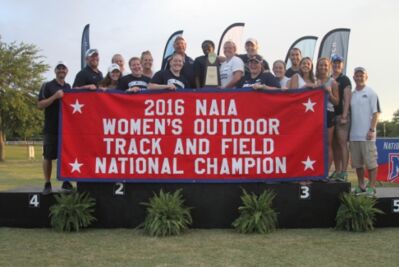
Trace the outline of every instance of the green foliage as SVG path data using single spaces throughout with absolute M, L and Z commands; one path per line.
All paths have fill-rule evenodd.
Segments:
M 399 110 L 398 110 L 394 112 L 393 117 L 391 121 L 386 121 L 378 122 L 377 127 L 377 135 L 381 137 L 399 137 Z
M 42 74 L 48 70 L 48 66 L 43 61 L 43 57 L 38 55 L 39 51 L 35 45 L 22 43 L 20 44 L 13 43 L 9 44 L 2 42 L 0 37 L 0 129 L 0 134 L 4 135 L 7 134 L 22 138 L 27 138 L 40 133 L 43 119 L 43 114 L 36 106 L 38 93 L 43 79 Z
M 75 192 L 69 194 L 65 194 L 55 195 L 57 203 L 50 207 L 51 225 L 58 231 L 63 231 L 69 232 L 74 231 L 78 232 L 82 228 L 87 227 L 97 219 L 93 216 L 95 204 L 95 200 L 90 197 L 88 193 L 79 193 L 75 191 Z
M 183 197 L 180 189 L 171 194 L 170 192 L 164 193 L 161 188 L 159 195 L 154 194 L 154 196 L 150 199 L 149 203 L 141 203 L 147 207 L 147 215 L 141 227 L 143 227 L 145 232 L 151 236 L 163 236 L 178 235 L 188 228 L 189 225 L 192 224 L 192 218 L 190 212 L 191 208 L 185 207 Z
M 373 224 L 374 224 L 376 214 L 383 214 L 383 212 L 375 207 L 376 199 L 365 196 L 356 196 L 350 193 L 344 193 L 341 197 L 341 204 L 338 210 L 336 217 L 336 230 L 342 230 L 358 232 L 364 232 L 373 230 L 374 228 Z
M 238 232 L 243 233 L 260 233 L 265 234 L 271 232 L 275 230 L 277 226 L 277 213 L 273 210 L 272 206 L 272 202 L 276 194 L 272 191 L 268 190 L 263 191 L 263 193 L 258 196 L 254 193 L 248 194 L 244 188 L 241 198 L 243 205 L 239 207 L 240 216 L 231 224 Z

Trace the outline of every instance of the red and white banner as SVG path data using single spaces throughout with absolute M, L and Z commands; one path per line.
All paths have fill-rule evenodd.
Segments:
M 323 179 L 327 174 L 327 162 L 325 114 L 325 94 L 323 90 L 256 91 L 246 89 L 239 90 L 216 90 L 165 92 L 148 92 L 137 94 L 129 94 L 121 92 L 92 92 L 77 90 L 66 91 L 62 100 L 60 119 L 60 135 L 58 176 L 60 180 L 91 181 L 162 182 L 248 182 L 271 180 L 280 180 Z

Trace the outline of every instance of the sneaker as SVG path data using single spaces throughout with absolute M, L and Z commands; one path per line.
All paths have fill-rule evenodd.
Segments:
M 367 197 L 375 197 L 376 193 L 376 189 L 372 187 L 367 187 L 365 192 Z
M 340 173 L 336 175 L 335 181 L 336 180 L 340 182 L 347 182 L 348 177 L 348 173 L 345 171 L 344 171 Z
M 73 191 L 73 187 L 71 183 L 67 181 L 64 181 L 61 188 L 64 192 L 71 192 Z
M 336 179 L 338 175 L 338 174 L 335 170 L 329 177 L 328 175 L 328 179 L 332 180 L 336 180 Z
M 42 192 L 43 195 L 47 195 L 51 193 L 52 193 L 52 189 L 51 182 L 46 182 L 44 186 L 44 188 Z
M 360 188 L 362 187 L 357 186 L 354 190 L 355 191 L 353 191 L 355 195 L 361 195 L 366 193 L 366 189 Z

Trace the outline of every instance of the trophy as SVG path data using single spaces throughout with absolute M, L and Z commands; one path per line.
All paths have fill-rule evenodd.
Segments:
M 219 87 L 220 85 L 219 65 L 219 62 L 217 56 L 214 52 L 210 52 L 212 53 L 209 53 L 207 58 L 205 72 L 205 78 L 204 87 Z

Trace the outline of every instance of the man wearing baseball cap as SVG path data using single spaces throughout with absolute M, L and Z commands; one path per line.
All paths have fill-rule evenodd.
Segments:
M 343 73 L 344 67 L 344 59 L 338 55 L 333 55 L 331 59 L 333 72 L 332 76 L 338 84 L 339 98 L 339 104 L 334 106 L 335 124 L 333 143 L 333 147 L 335 171 L 330 178 L 340 181 L 347 181 L 348 175 L 347 171 L 349 156 L 349 150 L 347 145 L 350 126 L 350 106 L 352 85 L 350 79 Z
M 52 191 L 50 179 L 51 179 L 52 167 L 52 161 L 56 159 L 58 155 L 57 151 L 58 147 L 58 126 L 59 100 L 64 96 L 63 90 L 71 88 L 69 84 L 65 82 L 65 78 L 68 72 L 68 68 L 64 62 L 60 61 L 56 65 L 54 70 L 56 77 L 51 81 L 43 83 L 39 93 L 38 104 L 37 103 L 39 109 L 44 109 L 45 117 L 43 133 L 44 131 L 43 146 L 43 163 L 42 163 L 45 182 L 43 194 L 48 194 Z M 69 191 L 73 189 L 72 185 L 67 181 L 62 184 L 62 189 Z
M 245 48 L 247 53 L 238 55 L 239 58 L 241 58 L 245 65 L 245 74 L 249 74 L 250 73 L 248 65 L 248 61 L 251 56 L 258 55 L 259 46 L 257 40 L 253 38 L 248 38 L 245 43 Z M 267 61 L 263 59 L 262 63 L 264 71 L 270 71 L 269 65 Z
M 103 78 L 102 72 L 98 69 L 99 61 L 99 54 L 97 49 L 88 49 L 85 55 L 87 66 L 77 73 L 73 86 L 74 89 L 88 89 L 95 90 L 98 88 L 98 84 Z
M 355 194 L 365 194 L 368 196 L 375 196 L 376 191 L 375 187 L 378 164 L 377 163 L 377 151 L 375 142 L 376 138 L 376 130 L 379 114 L 381 112 L 377 94 L 369 87 L 366 84 L 368 77 L 366 69 L 362 67 L 358 67 L 354 69 L 354 78 L 356 86 L 351 99 L 351 118 L 350 141 L 350 146 L 352 163 L 352 167 L 355 168 L 358 180 L 358 186 L 355 190 Z M 368 169 L 369 184 L 366 186 L 364 179 L 364 166 Z

